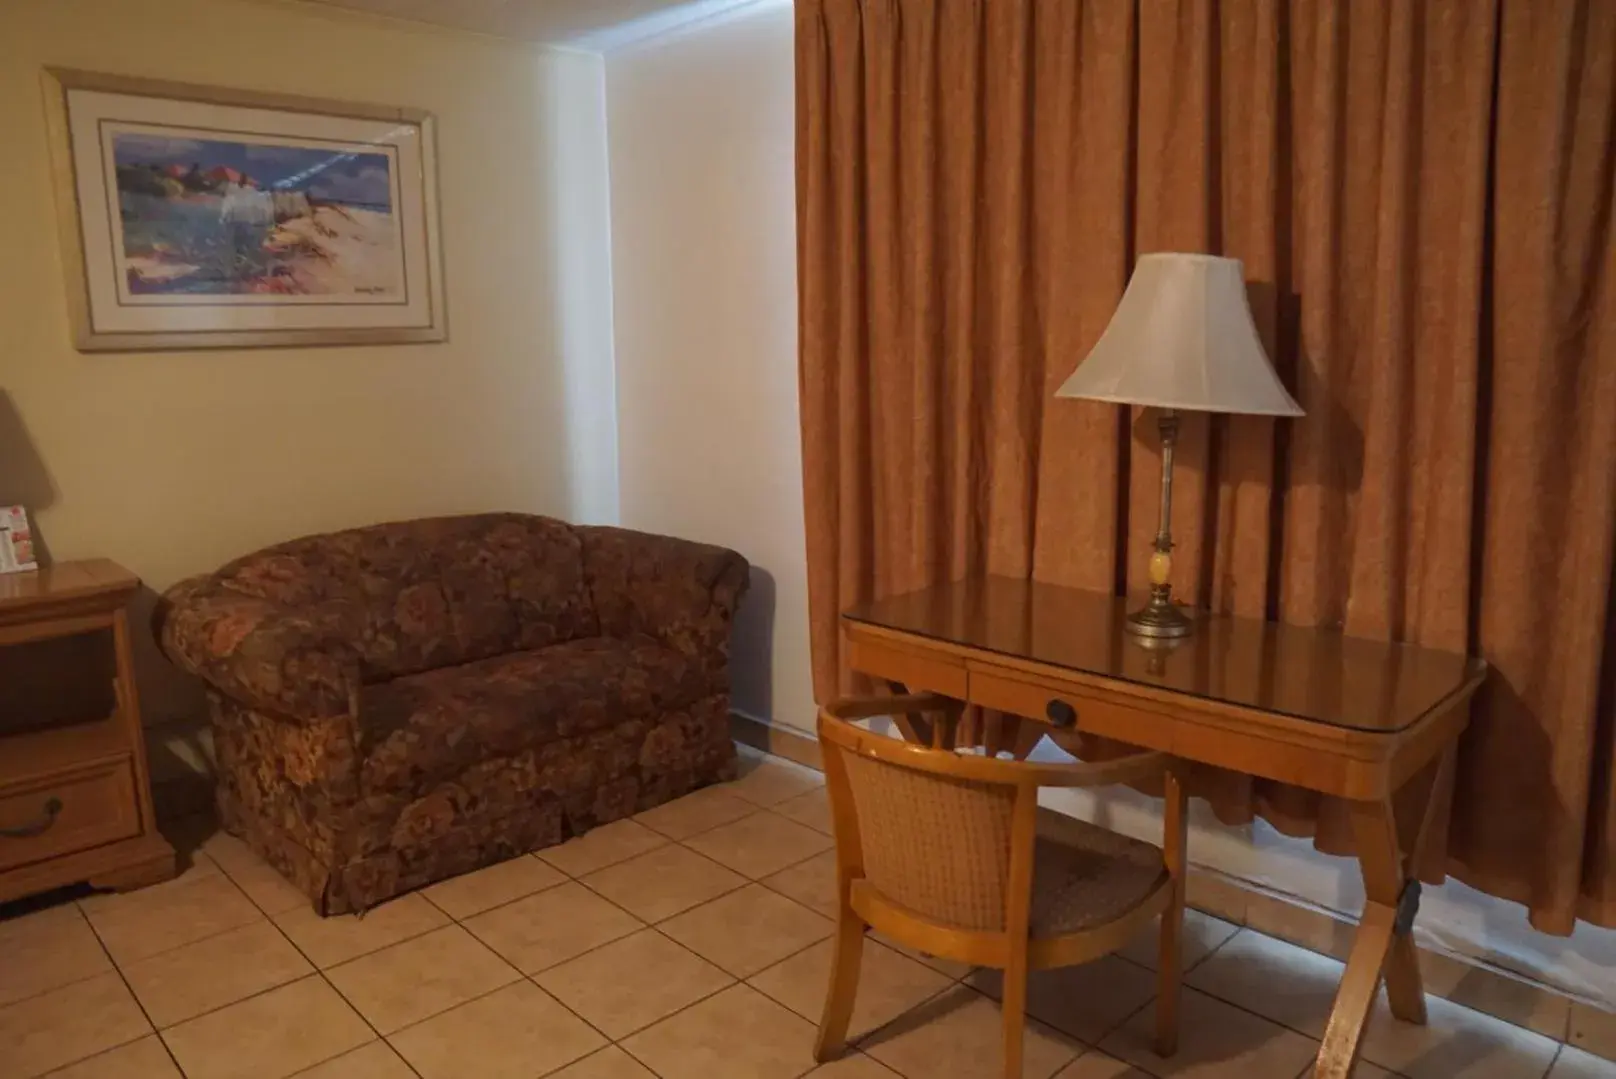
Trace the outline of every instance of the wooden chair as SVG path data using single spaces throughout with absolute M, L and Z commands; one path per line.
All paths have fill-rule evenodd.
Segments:
M 1020 1079 L 1028 972 L 1079 964 L 1118 950 L 1160 914 L 1156 1049 L 1164 1057 L 1176 1052 L 1186 841 L 1185 797 L 1164 753 L 1146 752 L 1103 763 L 1037 763 L 956 752 L 889 738 L 854 725 L 848 720 L 905 713 L 911 722 L 927 711 L 944 713 L 931 729 L 955 729 L 960 704 L 943 698 L 915 695 L 836 702 L 821 712 L 818 725 L 832 810 L 837 854 L 838 925 L 830 983 L 814 1054 L 821 1063 L 842 1052 L 855 999 L 864 934 L 870 928 L 933 956 L 1003 970 L 1004 1076 Z M 1164 843 L 1161 849 L 1079 821 L 1057 842 L 1037 834 L 1039 787 L 1091 787 L 1165 777 L 1167 801 Z

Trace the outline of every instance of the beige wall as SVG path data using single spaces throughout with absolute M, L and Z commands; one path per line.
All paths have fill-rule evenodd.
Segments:
M 797 386 L 792 11 L 784 0 L 766 2 L 606 57 L 621 518 L 625 525 L 692 536 L 738 549 L 755 565 L 753 593 L 741 614 L 734 647 L 736 708 L 755 716 L 811 730 L 814 719 L 807 632 L 806 581 Z
M 566 514 L 588 494 L 589 471 L 576 466 L 600 432 L 569 430 L 563 352 L 551 297 L 556 276 L 549 180 L 558 153 L 543 122 L 558 81 L 549 64 L 568 61 L 526 45 L 297 5 L 211 0 L 5 0 L 0 3 L 0 473 L 0 502 L 28 502 L 49 552 L 57 559 L 102 555 L 120 560 L 157 589 L 259 546 L 298 534 L 400 517 L 501 508 Z M 437 114 L 450 340 L 446 344 L 396 347 L 84 355 L 71 348 L 49 180 L 40 72 L 45 64 L 427 108 Z M 149 723 L 188 710 L 195 701 L 146 647 L 141 670 Z M 609 326 L 591 346 L 609 349 Z

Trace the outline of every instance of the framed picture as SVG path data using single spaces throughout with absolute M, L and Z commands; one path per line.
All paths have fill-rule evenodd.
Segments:
M 76 346 L 85 351 L 428 342 L 446 339 L 444 291 L 439 243 L 433 118 L 426 112 L 49 68 L 46 77 L 58 213 Z

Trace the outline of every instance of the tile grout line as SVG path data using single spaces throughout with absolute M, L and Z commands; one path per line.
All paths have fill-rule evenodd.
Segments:
M 86 923 L 130 998 L 140 1010 L 150 1030 L 139 1037 L 109 1048 L 98 1053 L 59 1065 L 64 1067 L 91 1059 L 135 1043 L 149 1036 L 155 1036 L 168 1058 L 183 1077 L 184 1070 L 161 1034 L 161 1030 L 154 1021 L 130 983 L 99 932 L 82 907 L 75 900 L 74 905 L 79 915 Z
M 248 900 L 251 903 L 260 910 L 268 922 L 274 929 L 303 959 L 313 971 L 313 976 L 317 977 L 341 999 L 360 1019 L 369 1028 L 379 1041 L 388 1047 L 389 1052 L 391 1052 L 401 1060 L 412 1075 L 416 1076 L 416 1079 L 422 1079 L 419 1073 L 409 1061 L 404 1059 L 402 1055 L 397 1052 L 368 1018 L 346 998 L 330 979 L 325 976 L 325 972 L 291 936 L 279 923 L 275 921 L 275 916 L 271 915 L 238 884 L 230 874 L 228 869 L 221 864 L 219 868 L 243 894 Z M 349 1052 L 355 1051 L 364 1046 L 360 1046 L 350 1050 L 346 1050 L 333 1056 L 313 1063 L 293 1075 L 290 1079 L 296 1079 L 296 1076 L 303 1074 L 313 1069 L 336 1059 Z M 241 1001 L 237 1001 L 204 1014 L 213 1014 L 214 1012 L 221 1011 L 226 1007 L 230 1007 L 251 999 L 256 996 L 284 987 L 284 985 L 295 984 L 295 982 L 303 980 L 310 975 L 306 975 L 301 978 L 294 979 L 292 982 L 288 982 L 245 998 Z M 403 943 L 407 940 L 412 940 L 425 935 L 423 932 L 393 943 Z M 374 952 L 367 952 L 353 958 L 361 958 L 365 955 L 374 954 Z M 281 913 L 289 913 L 296 908 L 288 908 L 288 910 Z M 436 909 L 436 905 L 428 903 Z M 374 951 L 385 950 L 379 948 Z M 199 1016 L 192 1018 L 201 1018 Z M 453 923 L 452 917 L 450 922 Z
M 1200 994 L 1296 1034 L 1322 1046 L 1322 1039 L 1306 1031 L 1256 1011 L 1240 1002 L 1226 998 L 1213 991 L 1184 984 L 1182 989 L 1192 989 Z M 1451 1001 L 1426 991 L 1425 997 L 1445 1001 L 1455 1007 L 1516 1028 L 1531 1036 L 1545 1039 L 1558 1046 L 1553 1056 L 1557 1060 L 1561 1049 L 1570 1041 L 1560 1041 L 1540 1032 L 1491 1014 Z M 1198 968 L 1239 935 L 1249 931 L 1257 936 L 1291 945 L 1305 951 L 1314 951 L 1243 925 L 1238 931 L 1191 967 L 1185 974 Z M 1383 987 L 1377 987 L 1375 998 L 1371 1005 L 1371 1016 L 1375 1005 L 1383 998 Z M 1326 953 L 1312 952 L 1342 966 L 1346 963 Z M 1364 1056 L 1371 1063 L 1396 1077 L 1392 1069 Z M 1335 996 L 1332 992 L 1332 1009 Z

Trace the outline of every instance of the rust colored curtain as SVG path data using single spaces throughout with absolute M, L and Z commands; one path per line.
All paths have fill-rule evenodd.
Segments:
M 1590 0 L 797 0 L 801 393 L 814 671 L 821 700 L 847 688 L 837 640 L 837 612 L 855 601 L 988 571 L 1113 592 L 1142 581 L 1159 474 L 1154 430 L 1116 407 L 1052 397 L 1108 322 L 1138 251 L 1200 250 L 1243 258 L 1264 343 L 1308 415 L 1300 421 L 1187 417 L 1175 479 L 1176 589 L 1212 609 L 1483 654 L 1495 668 L 1464 744 L 1449 836 L 1448 869 L 1473 886 L 1528 905 L 1538 928 L 1565 934 L 1577 918 L 1616 926 L 1616 823 L 1612 572 L 1616 523 L 1616 237 L 1612 230 L 1616 132 L 1616 2 Z M 1350 849 L 1339 806 L 1292 788 L 1220 774 L 1201 787 L 1227 822 L 1262 817 L 1333 852 Z

